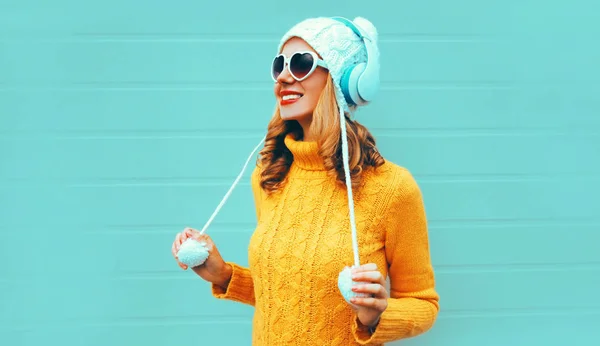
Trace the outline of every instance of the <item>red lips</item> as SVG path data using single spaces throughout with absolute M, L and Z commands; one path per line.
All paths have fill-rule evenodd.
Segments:
M 283 96 L 288 95 L 300 95 L 300 97 L 302 97 L 302 93 L 290 90 L 282 90 L 279 94 L 281 97 L 280 105 L 283 106 L 292 104 L 298 101 L 300 98 L 287 99 L 285 100 L 284 101 Z

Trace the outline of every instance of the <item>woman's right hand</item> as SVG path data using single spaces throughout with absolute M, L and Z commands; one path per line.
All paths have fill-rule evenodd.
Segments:
M 178 264 L 184 270 L 188 269 L 188 266 L 180 262 L 177 257 L 177 253 L 182 243 L 191 238 L 205 243 L 209 252 L 209 255 L 206 261 L 201 265 L 191 268 L 195 273 L 207 281 L 227 289 L 232 273 L 232 268 L 222 258 L 216 246 L 210 237 L 206 234 L 202 234 L 197 230 L 187 227 L 181 232 L 177 234 L 172 245 L 172 253 Z

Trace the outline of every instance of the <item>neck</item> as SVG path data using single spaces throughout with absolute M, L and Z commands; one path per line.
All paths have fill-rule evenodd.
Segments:
M 312 119 L 302 119 L 304 120 L 299 120 L 297 121 L 300 126 L 301 126 L 303 133 L 302 137 L 302 141 L 312 142 L 315 141 L 311 133 L 310 128 L 312 121 Z

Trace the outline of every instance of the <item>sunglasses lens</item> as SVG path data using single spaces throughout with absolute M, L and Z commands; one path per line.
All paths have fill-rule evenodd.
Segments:
M 312 69 L 315 62 L 311 54 L 306 53 L 302 54 L 294 54 L 290 61 L 290 68 L 291 72 L 296 78 L 301 79 L 307 76 L 307 75 Z
M 274 79 L 278 78 L 278 77 L 283 70 L 284 66 L 284 57 L 282 56 L 278 56 L 273 60 L 272 67 L 272 75 Z

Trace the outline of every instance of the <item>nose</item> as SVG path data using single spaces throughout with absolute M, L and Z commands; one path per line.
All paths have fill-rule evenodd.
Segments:
M 283 83 L 290 84 L 294 82 L 294 78 L 292 76 L 289 72 L 289 70 L 287 65 L 286 63 L 283 70 L 276 79 L 277 81 L 277 83 Z

